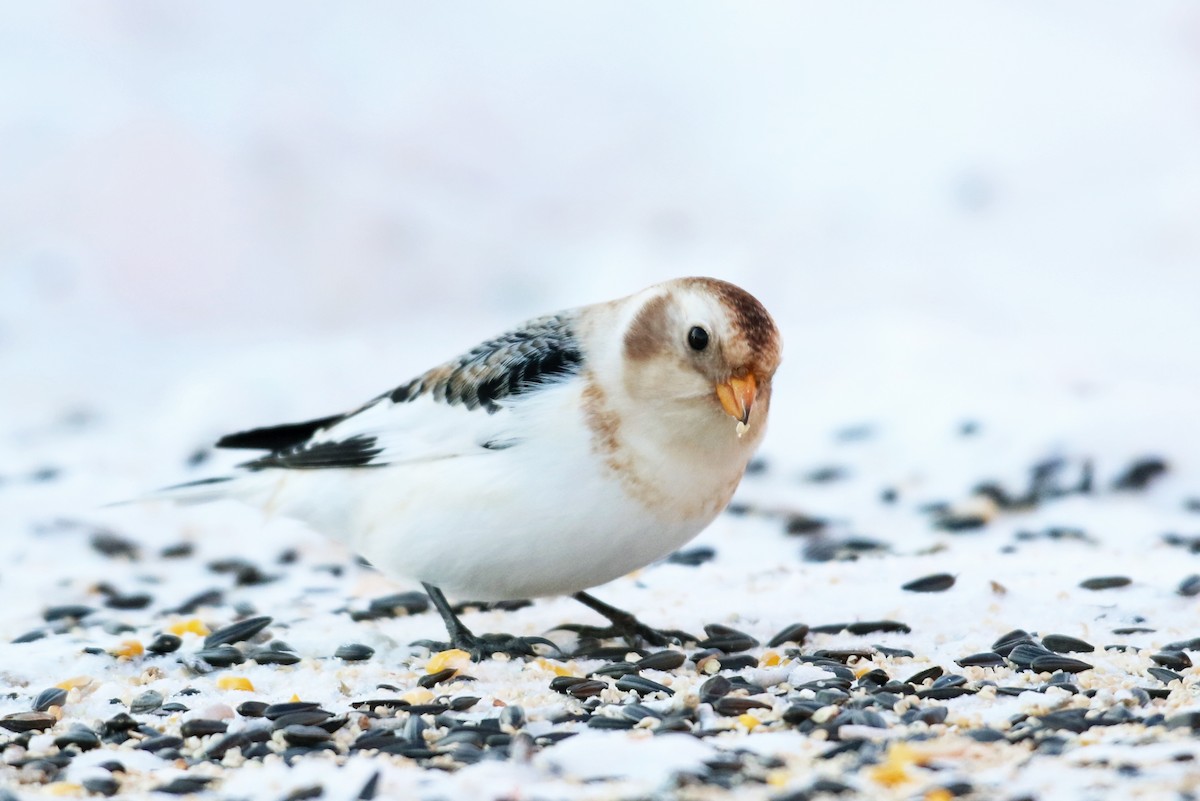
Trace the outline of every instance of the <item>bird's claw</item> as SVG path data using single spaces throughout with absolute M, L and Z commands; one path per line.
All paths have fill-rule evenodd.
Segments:
M 623 638 L 631 647 L 643 644 L 658 647 L 700 641 L 697 637 L 681 630 L 655 629 L 634 619 L 631 621 L 602 627 L 579 624 L 561 624 L 554 629 L 569 631 L 576 634 L 581 638 L 590 638 L 600 640 L 618 638 Z
M 533 646 L 542 645 L 552 648 L 555 655 L 563 655 L 557 645 L 549 639 L 538 636 L 517 637 L 509 634 L 499 633 L 464 636 L 457 637 L 451 642 L 424 640 L 415 641 L 411 645 L 423 647 L 435 652 L 456 649 L 462 650 L 468 653 L 472 661 L 479 662 L 490 658 L 496 654 L 502 653 L 513 658 L 527 657 L 539 655 Z

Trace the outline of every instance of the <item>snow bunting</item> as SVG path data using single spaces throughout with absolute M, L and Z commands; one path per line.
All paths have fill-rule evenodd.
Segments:
M 665 634 L 583 592 L 664 557 L 694 537 L 727 505 L 763 433 L 782 344 L 774 322 L 760 302 L 735 285 L 708 278 L 683 278 L 660 284 L 628 297 L 536 318 L 344 414 L 231 434 L 217 446 L 270 451 L 240 466 L 236 474 L 169 488 L 168 496 L 201 501 L 228 496 L 300 520 L 344 542 L 387 575 L 422 581 L 448 628 L 451 644 L 480 658 L 498 651 L 531 653 L 532 638 L 472 634 L 455 616 L 442 591 L 481 602 L 570 594 L 609 619 L 613 626 L 587 633 L 664 643 Z

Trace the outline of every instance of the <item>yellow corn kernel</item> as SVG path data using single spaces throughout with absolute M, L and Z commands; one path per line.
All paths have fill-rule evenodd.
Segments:
M 470 656 L 467 652 L 460 649 L 450 649 L 436 653 L 432 656 L 426 666 L 427 673 L 434 674 L 451 667 L 458 671 L 470 663 Z
M 745 713 L 737 717 L 738 722 L 745 726 L 747 730 L 751 731 L 762 722 L 751 714 Z
M 760 664 L 767 667 L 776 666 L 780 664 L 782 660 L 780 654 L 772 650 L 768 650 L 763 655 L 760 661 Z
M 255 688 L 248 678 L 237 676 L 222 676 L 217 681 L 217 688 L 223 690 L 227 690 L 246 691 L 253 692 Z
M 301 702 L 301 698 L 296 694 L 294 693 L 289 700 L 290 703 L 296 703 Z
M 888 787 L 894 787 L 912 780 L 908 768 L 920 761 L 916 752 L 910 745 L 898 742 L 893 744 L 888 750 L 883 762 L 871 770 L 870 775 L 872 779 L 878 783 Z
M 47 785 L 43 788 L 46 794 L 56 796 L 71 796 L 83 794 L 84 790 L 83 785 L 71 782 L 59 781 Z
M 558 676 L 567 676 L 574 675 L 572 670 L 561 663 L 548 660 L 542 657 L 538 657 L 532 662 L 542 668 L 553 673 Z
M 59 689 L 69 691 L 76 688 L 84 687 L 92 683 L 93 679 L 87 676 L 77 676 L 65 680 L 55 685 Z
M 109 652 L 114 656 L 120 658 L 133 658 L 144 654 L 144 648 L 140 642 L 136 640 L 127 640 L 121 642 L 117 647 Z
M 925 801 L 953 801 L 954 796 L 950 791 L 945 788 L 933 788 L 924 795 Z
M 411 704 L 425 704 L 429 703 L 434 699 L 434 695 L 432 691 L 426 688 L 422 688 L 418 687 L 408 691 L 401 695 L 401 699 Z
M 166 628 L 168 632 L 177 636 L 181 636 L 186 633 L 191 633 L 200 636 L 206 636 L 211 632 L 203 622 L 196 618 L 192 618 L 187 620 L 177 621 Z

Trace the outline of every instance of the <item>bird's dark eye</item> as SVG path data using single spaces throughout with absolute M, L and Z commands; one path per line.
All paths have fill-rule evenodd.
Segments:
M 702 351 L 706 348 L 709 342 L 709 336 L 707 331 L 703 327 L 695 326 L 690 329 L 688 336 L 688 344 L 693 350 Z

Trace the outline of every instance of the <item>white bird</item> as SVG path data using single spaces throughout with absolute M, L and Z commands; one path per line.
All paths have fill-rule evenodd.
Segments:
M 725 508 L 763 434 L 782 343 L 773 320 L 759 301 L 731 283 L 707 278 L 683 278 L 656 285 L 631 296 L 536 318 L 344 414 L 231 434 L 218 441 L 218 447 L 268 450 L 268 454 L 240 465 L 235 474 L 168 488 L 167 496 L 195 501 L 231 497 L 301 521 L 347 544 L 386 575 L 422 581 L 448 627 L 450 643 L 480 658 L 498 651 L 529 654 L 540 639 L 473 634 L 457 619 L 442 591 L 481 602 L 570 594 L 611 620 L 614 626 L 585 633 L 665 643 L 666 635 L 583 592 L 660 559 L 692 539 Z

